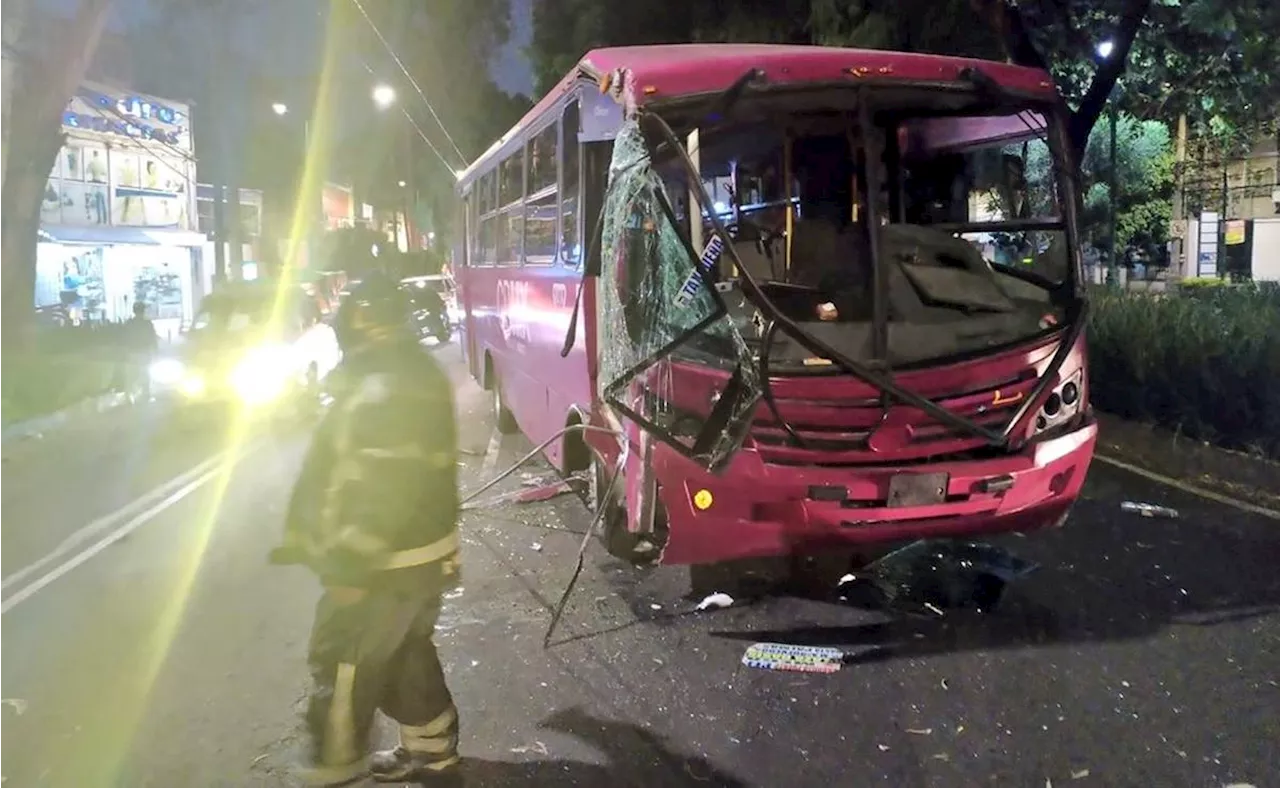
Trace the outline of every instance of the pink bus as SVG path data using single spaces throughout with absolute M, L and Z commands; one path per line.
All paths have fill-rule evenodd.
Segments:
M 1063 525 L 1085 478 L 1097 434 L 1088 400 L 1077 169 L 1066 144 L 1065 109 L 1047 73 L 1007 64 L 919 54 L 771 45 L 664 45 L 591 51 L 524 119 L 459 176 L 461 242 L 455 254 L 463 347 L 473 375 L 492 394 L 499 428 L 551 443 L 546 455 L 563 472 L 588 470 L 609 551 L 634 561 L 691 564 L 811 554 L 837 549 L 874 552 L 905 540 L 1029 530 Z M 576 423 L 593 429 L 557 433 Z

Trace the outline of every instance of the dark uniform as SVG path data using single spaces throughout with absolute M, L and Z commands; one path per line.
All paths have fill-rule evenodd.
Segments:
M 326 589 L 317 609 L 308 657 L 314 685 L 307 712 L 314 767 L 305 775 L 312 784 L 341 784 L 364 774 L 367 738 L 376 709 L 400 723 L 401 747 L 374 755 L 367 766 L 377 780 L 399 781 L 451 776 L 458 762 L 458 718 L 432 639 L 443 592 L 459 583 L 458 550 L 457 443 L 451 385 L 445 374 L 411 337 L 403 301 L 392 282 L 378 278 L 361 283 L 339 310 L 336 328 L 345 357 L 334 373 L 334 403 L 318 428 L 291 500 L 284 545 L 272 555 L 277 563 L 303 563 L 316 573 Z
M 159 348 L 159 339 L 153 323 L 146 315 L 146 303 L 136 301 L 133 307 L 133 317 L 125 324 L 128 355 L 126 393 L 131 398 L 138 397 L 144 402 L 149 401 L 151 389 L 150 366 Z

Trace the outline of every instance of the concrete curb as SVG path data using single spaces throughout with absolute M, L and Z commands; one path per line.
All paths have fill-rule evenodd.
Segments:
M 79 417 L 100 414 L 113 409 L 127 402 L 127 396 L 119 392 L 114 392 L 91 398 L 54 413 L 5 426 L 0 434 L 0 441 L 5 444 L 30 438 L 62 426 Z

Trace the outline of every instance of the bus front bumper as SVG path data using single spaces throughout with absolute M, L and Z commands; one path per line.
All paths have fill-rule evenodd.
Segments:
M 1073 432 L 1026 446 L 1020 453 L 994 459 L 942 462 L 906 467 L 830 467 L 766 465 L 753 450 L 743 450 L 723 474 L 713 475 L 664 446 L 653 456 L 662 500 L 668 516 L 669 535 L 661 563 L 692 564 L 803 554 L 825 550 L 942 537 L 968 537 L 1005 532 L 1021 532 L 1062 525 L 1082 486 L 1096 445 L 1097 425 L 1091 421 Z M 938 502 L 889 501 L 894 490 L 911 486 L 893 477 L 936 473 Z

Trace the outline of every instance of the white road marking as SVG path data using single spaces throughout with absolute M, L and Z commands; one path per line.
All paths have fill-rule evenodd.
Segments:
M 0 607 L 0 615 L 6 614 L 13 608 L 20 604 L 132 532 L 210 481 L 219 473 L 219 468 L 213 468 L 136 516 L 92 545 L 14 594 L 7 596 Z
M 1280 511 L 1237 499 L 1230 496 L 1181 481 L 1100 453 L 1095 453 L 1095 459 L 1107 464 L 1135 474 L 1150 480 L 1208 500 L 1275 520 L 1280 520 Z
M 136 499 L 113 512 L 97 519 L 70 535 L 52 551 L 33 563 L 3 578 L 0 584 L 0 590 L 6 589 L 45 567 L 93 536 L 112 527 L 117 523 L 131 516 L 157 499 L 210 469 L 225 457 L 227 453 L 223 452 L 204 461 L 185 472 L 159 485 Z

